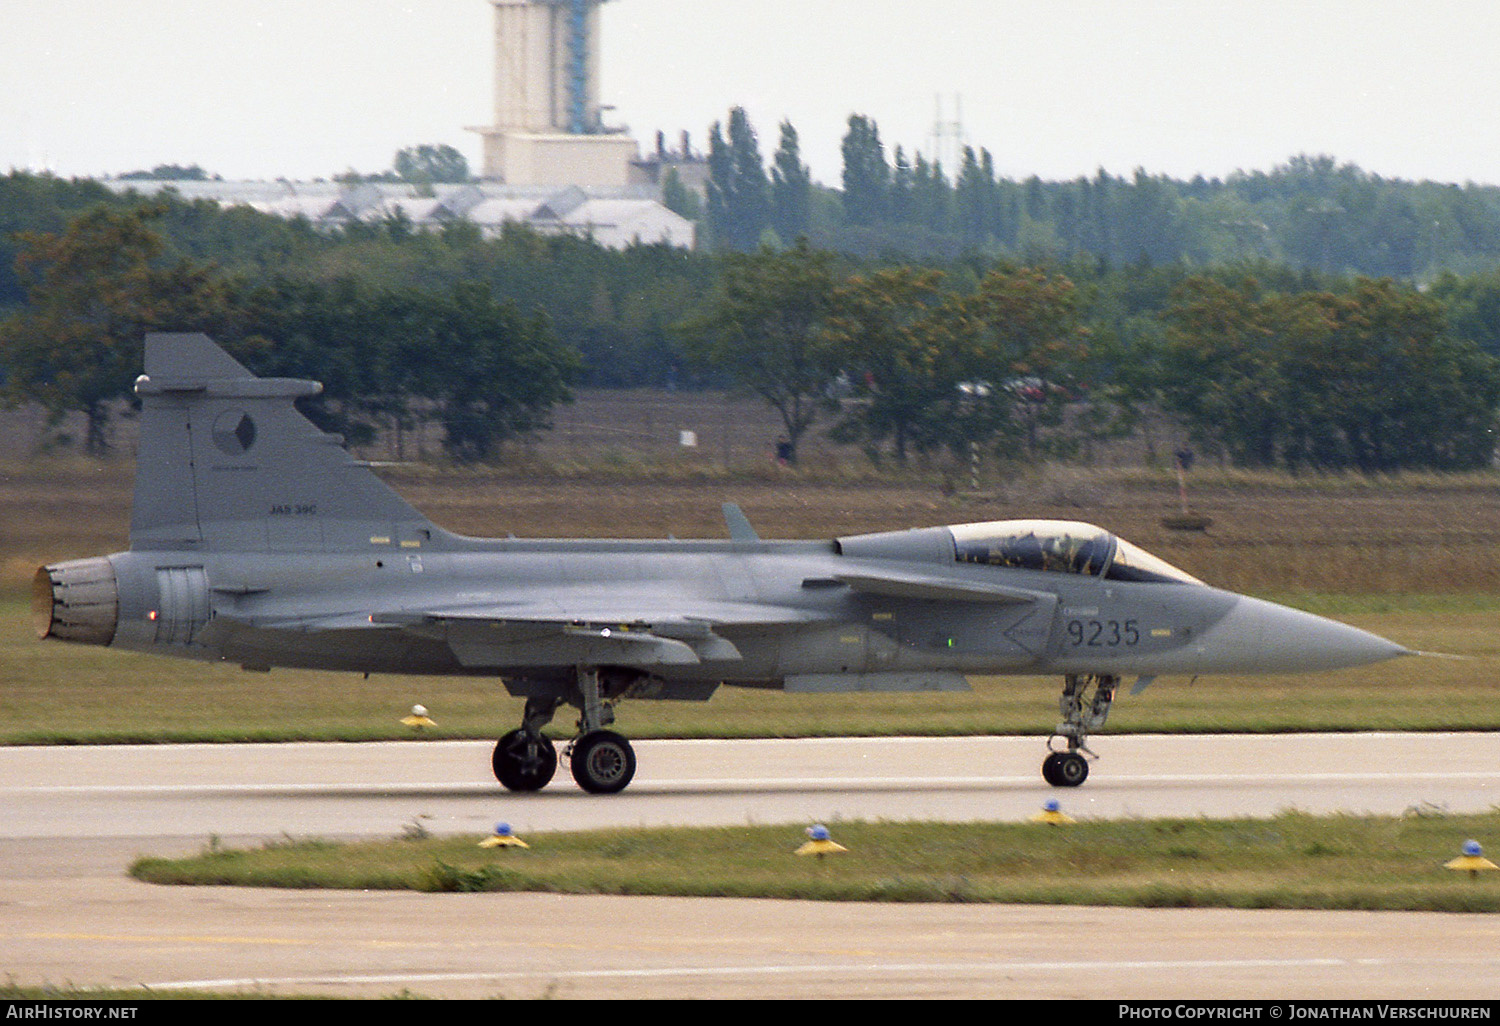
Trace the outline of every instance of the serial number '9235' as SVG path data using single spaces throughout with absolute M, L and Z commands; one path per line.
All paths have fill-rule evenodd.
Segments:
M 1107 647 L 1134 646 L 1141 640 L 1137 619 L 1115 620 L 1083 620 L 1075 619 L 1067 622 L 1066 628 L 1069 644 L 1074 647 Z
M 316 503 L 302 503 L 300 504 L 281 504 L 271 505 L 269 516 L 311 516 L 317 514 L 318 508 Z

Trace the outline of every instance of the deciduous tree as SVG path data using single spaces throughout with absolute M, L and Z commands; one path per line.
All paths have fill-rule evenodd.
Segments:
M 442 144 L 424 144 L 400 150 L 394 157 L 393 168 L 396 175 L 405 181 L 420 184 L 469 182 L 471 178 L 468 162 L 462 153 L 450 145 Z
M 54 415 L 80 410 L 87 417 L 86 449 L 100 455 L 110 448 L 110 412 L 113 403 L 131 397 L 131 386 L 140 372 L 145 334 L 150 331 L 218 331 L 230 318 L 230 282 L 214 265 L 173 257 L 152 225 L 162 209 L 147 207 L 119 210 L 99 205 L 73 218 L 61 233 L 23 232 L 16 270 L 27 295 L 27 305 L 0 324 L 0 364 L 6 368 L 5 397 L 9 402 L 38 402 Z
M 998 447 L 1012 455 L 1034 453 L 1041 445 L 1041 428 L 1057 424 L 1087 349 L 1071 282 L 1035 271 L 998 269 L 986 275 L 971 292 L 953 291 L 939 271 L 903 266 L 856 276 L 834 294 L 833 337 L 844 346 L 858 401 L 850 404 L 836 430 L 841 438 L 862 443 L 872 454 L 887 443 L 898 460 L 944 448 L 965 454 L 971 446 Z
M 815 422 L 828 397 L 830 385 L 840 369 L 843 354 L 827 333 L 827 319 L 835 284 L 833 255 L 814 250 L 803 240 L 784 252 L 763 248 L 754 253 L 727 255 L 721 277 L 702 317 L 686 327 L 689 344 L 698 361 L 722 369 L 743 389 L 760 397 L 780 415 L 793 461 L 802 438 Z
M 1414 468 L 1462 470 L 1486 466 L 1493 454 L 1496 407 L 1500 400 L 1500 362 L 1449 331 L 1444 310 L 1436 300 L 1386 280 L 1357 279 L 1345 292 L 1266 293 L 1252 279 L 1230 286 L 1200 276 L 1183 284 L 1168 311 L 1160 390 L 1167 408 L 1182 417 L 1189 430 L 1246 465 L 1382 473 Z

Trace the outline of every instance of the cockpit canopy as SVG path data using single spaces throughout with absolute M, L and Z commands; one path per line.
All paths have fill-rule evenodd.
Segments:
M 951 526 L 957 562 L 1082 575 L 1122 581 L 1202 584 L 1198 580 L 1138 547 L 1094 525 L 1080 522 L 1045 520 L 1014 520 Z

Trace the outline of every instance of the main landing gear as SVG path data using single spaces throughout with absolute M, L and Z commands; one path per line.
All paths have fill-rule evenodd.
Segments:
M 1042 764 L 1042 774 L 1047 783 L 1061 787 L 1077 787 L 1087 779 L 1090 767 L 1083 753 L 1094 755 L 1085 745 L 1088 734 L 1101 728 L 1106 721 L 1120 677 L 1112 675 L 1067 675 L 1059 705 L 1062 721 L 1048 742 L 1049 754 Z M 1059 737 L 1066 740 L 1067 749 L 1063 751 L 1053 750 L 1053 743 Z M 1092 699 L 1085 697 L 1091 685 L 1093 689 Z
M 578 736 L 563 750 L 575 781 L 583 790 L 597 794 L 612 794 L 623 790 L 633 778 L 637 759 L 627 738 L 604 728 L 614 722 L 613 708 L 605 696 L 621 698 L 633 680 L 610 677 L 602 682 L 599 670 L 585 667 L 577 672 L 576 693 L 568 699 L 582 710 Z M 502 736 L 494 750 L 491 763 L 497 780 L 510 791 L 536 791 L 549 784 L 555 773 L 559 759 L 553 742 L 541 732 L 564 699 L 560 696 L 528 698 L 521 727 Z

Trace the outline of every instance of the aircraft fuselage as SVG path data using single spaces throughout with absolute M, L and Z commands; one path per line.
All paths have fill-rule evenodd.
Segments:
M 840 554 L 864 541 L 802 542 L 480 540 L 441 535 L 420 548 L 377 544 L 367 553 L 131 551 L 107 557 L 119 597 L 112 645 L 131 650 L 266 668 L 277 666 L 360 672 L 537 677 L 580 665 L 649 666 L 661 697 L 705 697 L 704 684 L 833 690 L 835 682 L 804 679 L 829 676 L 874 689 L 947 689 L 959 675 L 1108 673 L 1124 675 L 1284 672 L 1319 668 L 1350 653 L 1327 651 L 1329 642 L 1358 645 L 1370 635 L 1288 609 L 1272 637 L 1246 613 L 1271 605 L 1195 583 L 1107 581 L 1044 571 L 966 565 L 929 557 L 927 545 L 913 545 L 912 558 L 863 559 Z M 494 637 L 486 625 L 458 619 L 422 624 L 427 611 L 473 607 L 502 622 L 509 607 L 532 619 L 550 610 L 574 632 Z M 1004 585 L 1029 601 L 888 594 L 849 586 L 838 575 L 860 572 L 901 585 L 914 570 L 929 588 Z M 646 628 L 682 646 L 675 661 L 606 639 Z M 695 626 L 692 616 L 641 623 L 640 609 L 708 610 L 719 622 Z M 1234 654 L 1201 644 L 1215 626 Z M 923 531 L 864 537 L 895 539 Z

